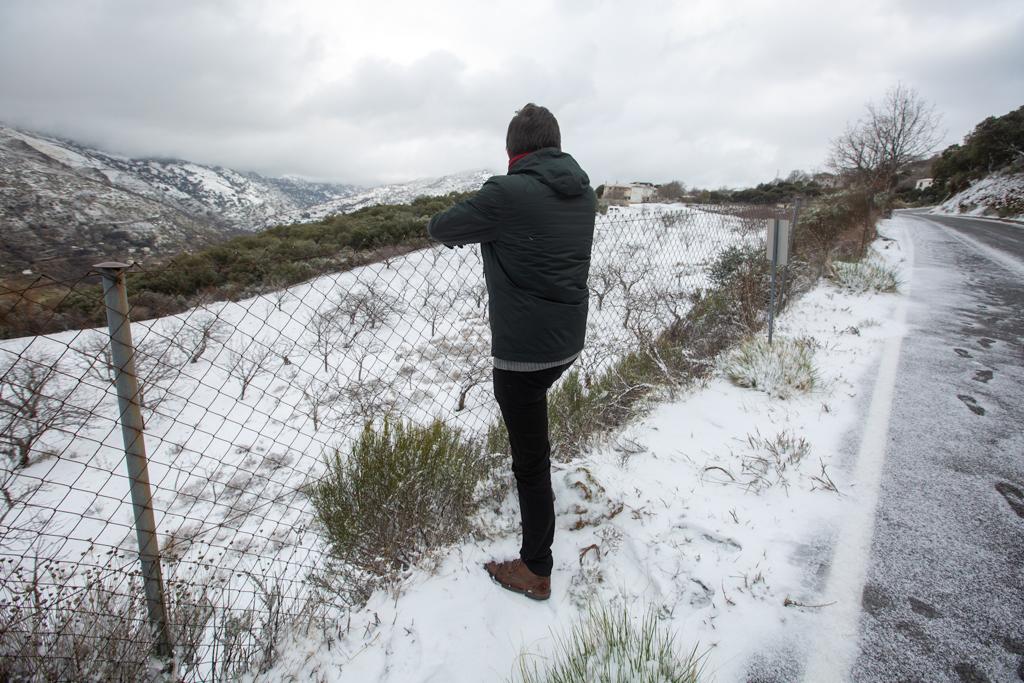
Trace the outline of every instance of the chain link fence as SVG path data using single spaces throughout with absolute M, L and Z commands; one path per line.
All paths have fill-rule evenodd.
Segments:
M 366 422 L 392 415 L 421 424 L 440 419 L 481 440 L 499 417 L 492 395 L 487 300 L 479 249 L 435 246 L 235 301 L 192 302 L 178 314 L 150 319 L 127 283 L 129 329 L 105 303 L 110 325 L 0 340 L 0 678 L 49 680 L 154 676 L 164 664 L 151 654 L 172 651 L 176 677 L 210 681 L 268 664 L 275 634 L 310 612 L 310 590 L 327 550 L 314 522 L 307 491 L 324 471 L 326 456 L 350 448 Z M 591 299 L 587 346 L 576 366 L 583 375 L 597 373 L 685 314 L 696 291 L 708 286 L 709 270 L 727 248 L 762 245 L 770 219 L 783 211 L 765 207 L 654 207 L 613 208 L 597 219 L 590 276 Z M 42 328 L 79 326 L 83 322 L 66 314 L 68 299 L 104 300 L 96 273 L 70 283 L 38 276 L 0 290 L 0 308 L 7 319 L 31 312 Z M 146 469 L 148 487 L 139 489 L 138 467 L 130 477 L 133 457 Z M 118 292 L 118 268 L 107 268 L 108 294 Z M 139 407 L 139 431 L 128 429 L 132 405 Z M 130 331 L 132 349 L 118 349 L 120 332 Z M 155 536 L 144 538 L 145 513 L 151 515 Z M 128 272 L 159 272 L 137 263 Z M 124 384 L 126 373 L 137 376 L 138 384 Z

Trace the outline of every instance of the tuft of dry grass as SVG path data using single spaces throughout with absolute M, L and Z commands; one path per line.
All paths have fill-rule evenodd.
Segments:
M 900 281 L 895 269 L 873 258 L 854 262 L 836 261 L 832 262 L 831 267 L 830 277 L 837 286 L 846 291 L 856 294 L 872 292 L 887 293 L 894 293 L 898 291 L 900 285 Z
M 806 340 L 798 340 L 776 337 L 773 344 L 769 344 L 766 338 L 750 338 L 735 348 L 723 354 L 719 361 L 719 367 L 725 376 L 737 385 L 761 390 L 771 396 L 785 400 L 797 394 L 810 392 L 820 380 L 814 363 L 813 344 Z
M 609 606 L 592 602 L 585 615 L 573 625 L 567 635 L 556 639 L 555 651 L 540 667 L 536 658 L 526 654 L 520 658 L 518 674 L 514 680 L 521 683 L 591 683 L 599 681 L 606 683 L 698 683 L 703 677 L 703 656 L 697 654 L 696 648 L 684 653 L 677 648 L 674 635 L 660 623 L 655 612 L 648 610 L 635 620 L 625 605 Z

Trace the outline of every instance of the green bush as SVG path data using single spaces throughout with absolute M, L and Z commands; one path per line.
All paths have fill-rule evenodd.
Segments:
M 967 188 L 971 182 L 998 170 L 1021 170 L 1024 166 L 1019 150 L 1024 148 L 1024 106 L 999 117 L 990 116 L 981 122 L 965 137 L 962 145 L 955 144 L 945 149 L 932 165 L 933 185 L 937 193 L 954 194 Z
M 539 667 L 535 658 L 527 654 L 520 658 L 519 672 L 515 680 L 524 683 L 696 683 L 701 680 L 703 657 L 697 655 L 696 648 L 687 653 L 678 651 L 673 634 L 665 629 L 653 611 L 648 611 L 634 622 L 625 606 L 612 607 L 599 605 L 590 607 L 586 615 L 572 626 L 568 636 L 556 639 L 555 652 L 545 659 L 543 667 Z
M 342 583 L 348 584 L 334 587 L 354 603 L 368 598 L 373 589 L 389 581 L 432 549 L 456 542 L 469 530 L 470 516 L 476 508 L 475 494 L 479 482 L 485 478 L 491 460 L 483 458 L 479 444 L 464 439 L 458 430 L 437 421 L 426 427 L 400 421 L 385 421 L 378 427 L 368 423 L 346 459 L 336 450 L 329 459 L 326 474 L 309 489 L 309 495 Z

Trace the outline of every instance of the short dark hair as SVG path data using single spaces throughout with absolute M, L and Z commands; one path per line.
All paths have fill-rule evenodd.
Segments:
M 538 149 L 549 147 L 561 148 L 560 130 L 557 120 L 547 108 L 529 103 L 516 112 L 508 127 L 506 142 L 506 151 L 512 156 L 532 152 Z

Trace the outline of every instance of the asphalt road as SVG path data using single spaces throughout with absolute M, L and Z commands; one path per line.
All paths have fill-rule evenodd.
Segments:
M 854 681 L 1024 681 L 1024 225 L 909 213 L 913 221 L 914 270 L 907 319 L 909 331 L 901 347 L 860 620 L 860 651 L 849 677 Z

